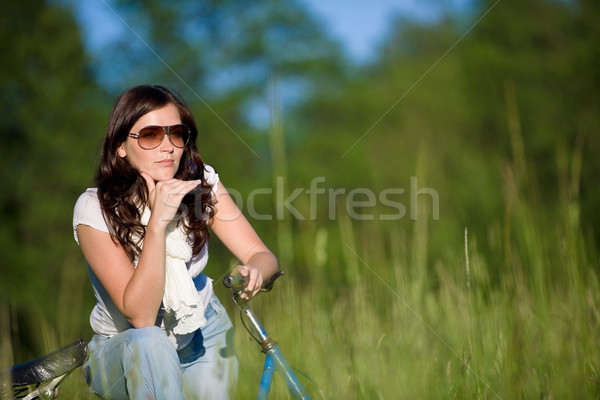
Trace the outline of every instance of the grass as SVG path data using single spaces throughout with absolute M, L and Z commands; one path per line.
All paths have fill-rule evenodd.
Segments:
M 323 225 L 310 230 L 318 235 L 295 232 L 296 242 L 303 243 L 305 253 L 315 249 L 315 265 L 302 271 L 303 281 L 295 280 L 293 268 L 274 291 L 254 301 L 254 307 L 290 362 L 317 382 L 324 399 L 560 399 L 565 398 L 600 399 L 600 353 L 597 339 L 600 335 L 600 310 L 599 261 L 592 234 L 585 235 L 580 226 L 577 194 L 580 157 L 574 153 L 571 166 L 565 165 L 559 199 L 550 199 L 548 208 L 535 195 L 533 177 L 524 169 L 527 164 L 517 144 L 521 132 L 515 132 L 513 138 L 517 162 L 504 168 L 505 213 L 490 224 L 487 237 L 475 237 L 465 227 L 463 248 L 449 247 L 436 252 L 445 256 L 430 260 L 429 238 L 433 229 L 440 229 L 425 212 L 406 230 L 374 225 L 362 225 L 340 215 L 335 227 Z M 241 363 L 240 398 L 251 398 L 256 394 L 262 363 L 258 348 L 242 330 L 237 337 Z M 275 398 L 285 398 L 285 389 L 280 385 L 275 388 Z
M 538 271 L 522 262 L 502 273 L 500 282 L 490 282 L 485 259 L 474 249 L 469 249 L 473 282 L 469 285 L 465 280 L 464 261 L 455 256 L 435 263 L 435 284 L 404 277 L 402 271 L 411 269 L 400 260 L 392 260 L 384 265 L 398 265 L 400 269 L 388 268 L 369 260 L 382 257 L 360 248 L 351 252 L 361 261 L 353 273 L 352 284 L 340 290 L 333 290 L 314 280 L 308 285 L 297 285 L 289 277 L 275 291 L 256 301 L 255 307 L 291 362 L 310 374 L 320 385 L 327 398 L 395 399 L 399 398 L 466 399 L 597 398 L 600 394 L 597 373 L 600 359 L 596 343 L 599 336 L 598 315 L 600 303 L 596 265 L 569 264 L 567 260 L 556 259 L 554 267 L 541 260 L 539 268 L 563 269 L 564 280 L 557 282 L 540 281 Z M 245 340 L 245 332 L 238 334 L 241 369 L 243 399 L 255 392 L 261 370 L 258 347 Z

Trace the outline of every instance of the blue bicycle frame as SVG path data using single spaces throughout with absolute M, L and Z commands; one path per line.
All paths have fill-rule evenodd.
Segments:
M 225 278 L 223 282 L 226 287 L 232 288 L 234 295 L 234 300 L 240 309 L 242 322 L 251 335 L 261 345 L 262 351 L 266 356 L 259 388 L 257 400 L 266 399 L 269 393 L 273 376 L 277 371 L 286 384 L 291 394 L 297 399 L 311 399 L 288 363 L 274 340 L 270 338 L 245 300 L 241 296 L 242 290 L 234 288 L 237 286 L 232 281 L 237 278 L 229 276 Z M 275 279 L 281 275 L 284 271 L 279 271 L 262 290 L 266 291 L 270 290 Z

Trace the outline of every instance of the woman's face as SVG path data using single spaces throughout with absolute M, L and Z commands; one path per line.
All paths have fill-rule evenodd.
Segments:
M 130 136 L 118 147 L 117 152 L 120 157 L 127 157 L 128 163 L 140 172 L 144 172 L 148 174 L 156 181 L 160 181 L 172 179 L 178 170 L 180 161 L 183 154 L 183 148 L 174 147 L 166 134 L 160 145 L 153 149 L 147 150 L 140 147 L 136 138 Z M 182 123 L 179 112 L 175 105 L 169 104 L 161 108 L 156 109 L 144 115 L 138 119 L 131 129 L 129 133 L 138 133 L 142 128 L 153 125 L 164 126 L 169 126 Z

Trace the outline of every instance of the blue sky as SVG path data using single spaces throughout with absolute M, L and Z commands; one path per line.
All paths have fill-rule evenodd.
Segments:
M 327 25 L 331 34 L 345 45 L 348 52 L 355 59 L 364 60 L 371 56 L 374 48 L 387 32 L 392 16 L 399 14 L 422 21 L 434 20 L 440 16 L 444 8 L 455 10 L 463 9 L 470 4 L 471 0 L 375 0 L 371 1 L 359 0 L 299 0 L 307 5 L 310 10 Z
M 331 35 L 345 46 L 348 54 L 358 61 L 367 60 L 373 53 L 374 48 L 387 32 L 390 19 L 394 14 L 402 14 L 409 17 L 421 20 L 435 20 L 444 8 L 456 10 L 466 7 L 472 0 L 317 0 L 300 0 L 322 22 Z M 74 2 L 78 6 L 80 18 L 84 21 L 83 27 L 88 45 L 95 47 L 126 29 L 123 25 L 104 3 L 111 4 L 111 0 L 86 0 L 82 2 Z

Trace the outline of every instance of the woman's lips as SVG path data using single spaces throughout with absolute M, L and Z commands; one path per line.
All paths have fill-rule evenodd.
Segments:
M 162 166 L 165 167 L 169 167 L 173 165 L 174 161 L 175 160 L 169 159 L 166 159 L 162 160 L 157 162 L 157 163 Z

